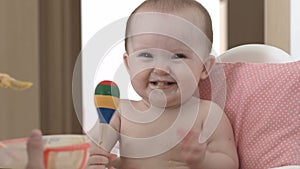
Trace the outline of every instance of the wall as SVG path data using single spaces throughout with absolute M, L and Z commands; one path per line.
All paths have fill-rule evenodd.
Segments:
M 82 130 L 76 115 L 74 108 L 72 94 L 72 82 L 74 66 L 81 49 L 80 4 L 80 0 L 39 0 L 39 37 L 41 84 L 40 82 L 41 90 L 40 104 L 41 108 L 41 127 L 44 133 L 49 134 L 76 133 L 81 133 Z M 79 108 L 81 105 L 77 105 Z
M 290 0 L 265 0 L 265 43 L 282 49 L 288 53 L 290 53 Z
M 228 33 L 227 38 L 227 45 L 228 49 L 240 45 L 250 43 L 264 43 L 264 0 L 226 0 L 227 5 L 226 4 L 227 10 L 225 10 L 227 13 L 227 29 Z
M 300 9 L 300 1 L 298 0 L 291 0 L 291 36 L 290 40 L 291 46 L 291 55 L 296 57 L 299 58 L 300 58 Z
M 28 90 L 20 92 L 12 91 L 14 90 L 0 88 L 0 139 L 6 139 L 27 136 L 32 128 L 40 128 L 44 134 L 83 133 L 74 110 L 72 95 L 72 84 L 73 68 L 81 49 L 80 28 L 80 0 L 0 0 L 0 72 L 7 73 L 18 79 L 32 81 L 35 85 Z M 79 73 L 78 78 L 81 78 Z
M 266 31 L 265 38 L 266 44 L 272 45 L 282 49 L 293 56 L 298 60 L 300 59 L 300 31 L 299 33 L 300 27 L 300 9 L 299 11 L 300 4 L 300 0 L 265 0 L 265 21 L 266 19 L 265 28 L 265 33 Z
M 31 129 L 40 127 L 39 114 L 40 107 L 39 104 L 39 60 L 38 37 L 38 0 L 28 0 L 24 1 L 16 0 L 0 0 L 0 72 L 9 74 L 17 79 L 30 81 L 34 83 L 33 87 L 26 91 L 20 92 L 8 89 L 0 88 L 0 139 L 28 136 L 27 135 Z

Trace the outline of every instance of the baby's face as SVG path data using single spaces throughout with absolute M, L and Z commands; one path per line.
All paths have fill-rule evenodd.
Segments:
M 148 103 L 160 107 L 168 107 L 177 106 L 191 98 L 197 88 L 200 79 L 206 77 L 204 74 L 206 73 L 201 59 L 195 52 L 181 42 L 172 38 L 160 35 L 145 34 L 136 36 L 129 39 L 128 53 L 124 55 L 124 60 L 130 75 L 132 84 L 137 93 Z
M 124 56 L 124 60 L 130 75 L 132 84 L 137 93 L 149 104 L 160 107 L 165 107 L 178 106 L 187 100 L 192 97 L 198 87 L 199 79 L 208 77 L 206 72 L 201 58 L 207 58 L 210 48 L 210 42 L 205 34 L 200 30 L 204 27 L 203 23 L 197 22 L 196 26 L 191 22 L 195 20 L 193 13 L 188 10 L 183 10 L 175 14 L 170 14 L 155 12 L 151 12 L 151 10 L 144 13 L 140 13 L 134 16 L 128 27 L 127 52 Z

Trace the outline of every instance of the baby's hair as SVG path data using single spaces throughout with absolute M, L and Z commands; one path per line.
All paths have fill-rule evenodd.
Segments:
M 194 8 L 193 12 L 198 12 L 197 15 L 200 16 L 199 19 L 200 23 L 201 21 L 202 23 L 204 18 L 204 28 L 201 29 L 206 35 L 209 40 L 210 40 L 211 44 L 213 43 L 213 38 L 212 23 L 211 18 L 207 10 L 198 2 L 194 0 L 146 0 L 136 8 L 131 14 L 128 19 L 126 27 L 125 38 L 125 48 L 127 52 L 127 45 L 129 26 L 133 15 L 137 13 L 140 9 L 149 8 L 155 8 L 155 11 L 158 11 L 163 13 L 176 12 L 176 10 L 181 10 L 187 8 Z

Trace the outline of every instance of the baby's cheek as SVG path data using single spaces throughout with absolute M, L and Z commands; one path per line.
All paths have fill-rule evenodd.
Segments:
M 148 80 L 142 76 L 135 76 L 135 77 L 131 79 L 131 82 L 133 87 L 136 92 L 140 95 L 145 92 L 146 87 L 147 89 L 148 84 Z

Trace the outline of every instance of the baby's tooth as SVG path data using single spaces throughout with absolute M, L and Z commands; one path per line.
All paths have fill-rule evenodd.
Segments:
M 155 89 L 156 88 L 155 85 L 151 84 L 149 85 L 150 89 Z
M 157 86 L 164 86 L 165 83 L 163 82 L 157 82 Z

